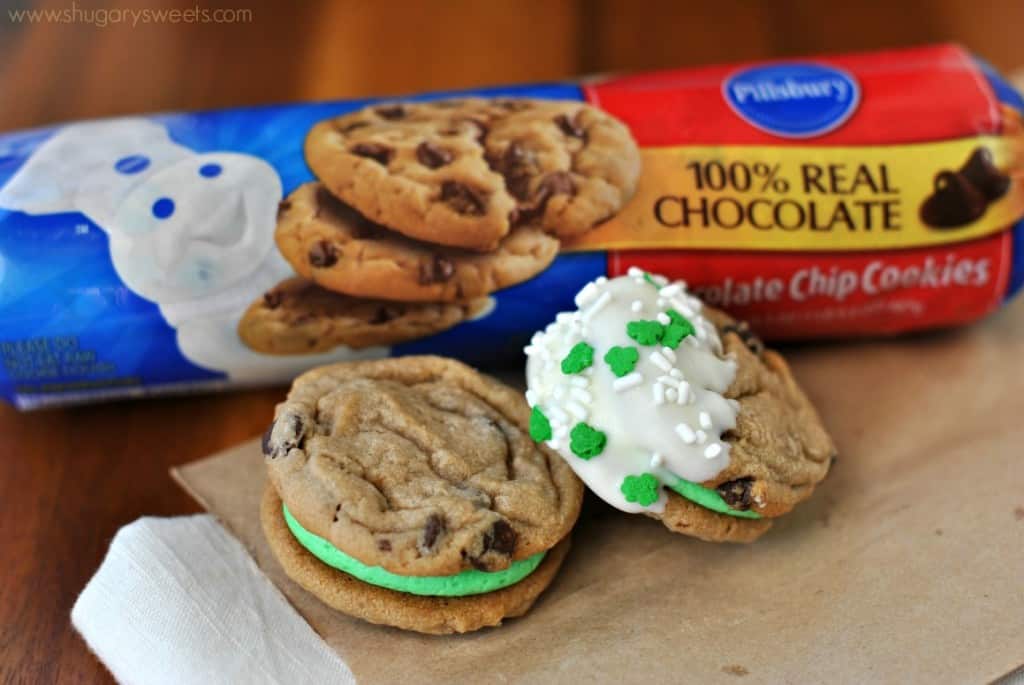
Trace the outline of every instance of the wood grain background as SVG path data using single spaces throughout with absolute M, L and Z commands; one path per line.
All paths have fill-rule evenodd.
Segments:
M 1024 67 L 1024 3 L 1020 0 L 867 0 L 860 2 L 717 0 L 449 0 L 367 0 L 273 3 L 232 0 L 198 7 L 248 9 L 252 21 L 229 24 L 107 24 L 14 21 L 9 10 L 28 7 L 69 10 L 73 3 L 57 1 L 31 4 L 0 2 L 0 131 L 80 118 L 162 110 L 183 110 L 309 99 L 331 98 L 566 77 L 577 74 L 907 45 L 946 40 L 959 41 L 1005 70 Z M 197 509 L 167 478 L 168 467 L 198 458 L 262 431 L 282 388 L 226 395 L 125 402 L 24 414 L 0 404 L 0 681 L 29 683 L 107 681 L 110 677 L 75 635 L 67 620 L 71 605 L 119 527 L 143 515 L 175 515 Z M 76 2 L 80 10 L 193 8 L 196 0 L 149 3 Z

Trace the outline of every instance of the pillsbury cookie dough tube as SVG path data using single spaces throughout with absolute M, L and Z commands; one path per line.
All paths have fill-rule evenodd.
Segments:
M 413 354 L 441 354 L 484 366 L 521 363 L 521 347 L 591 280 L 625 275 L 632 266 L 687 282 L 690 292 L 775 340 L 884 335 L 970 323 L 995 310 L 1024 283 L 1024 100 L 989 67 L 956 45 L 898 51 L 723 66 L 400 98 L 306 104 L 71 123 L 0 136 L 0 395 L 24 408 L 105 398 L 286 382 L 304 370 L 323 363 Z

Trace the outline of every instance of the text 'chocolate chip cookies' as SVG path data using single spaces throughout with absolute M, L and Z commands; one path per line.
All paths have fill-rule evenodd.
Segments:
M 560 240 L 579 235 L 615 215 L 634 194 L 640 167 L 639 150 L 623 123 L 582 102 L 469 98 L 425 103 L 376 105 L 315 124 L 305 142 L 306 161 L 320 180 L 299 186 L 280 204 L 275 238 L 279 251 L 297 273 L 320 288 L 282 284 L 248 309 L 238 326 L 241 339 L 256 351 L 274 354 L 296 354 L 342 346 L 392 345 L 431 335 L 487 310 L 478 300 L 544 272 L 557 256 Z M 372 311 L 403 311 L 387 321 L 366 320 Z M 382 308 L 382 301 L 425 304 L 419 307 Z M 281 310 L 271 305 L 287 292 L 287 306 Z
M 271 548 L 289 576 L 333 608 L 366 620 L 429 633 L 465 632 L 500 623 L 502 619 L 523 614 L 553 578 L 567 551 L 569 533 L 579 513 L 583 487 L 570 468 L 550 449 L 535 444 L 528 435 L 529 410 L 517 392 L 457 362 L 431 356 L 342 364 L 317 369 L 298 378 L 263 439 L 269 481 L 260 516 Z
M 689 294 L 685 286 L 632 268 L 628 275 L 610 280 L 602 277 L 584 287 L 576 297 L 578 311 L 565 313 L 532 339 L 527 351 L 527 399 L 531 407 L 531 436 L 559 452 L 596 495 L 618 509 L 659 518 L 669 529 L 708 540 L 744 542 L 757 539 L 778 517 L 809 496 L 828 471 L 836 450 L 809 400 L 798 387 L 782 357 L 764 347 L 747 328 Z

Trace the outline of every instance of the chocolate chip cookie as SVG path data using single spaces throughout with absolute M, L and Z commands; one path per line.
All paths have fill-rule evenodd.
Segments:
M 481 251 L 493 250 L 518 225 L 536 225 L 563 239 L 581 234 L 615 214 L 634 193 L 640 168 L 639 152 L 626 127 L 608 114 L 581 102 L 468 98 L 428 103 L 378 105 L 316 124 L 309 134 L 304 148 L 309 165 L 332 193 L 370 219 L 416 239 Z
M 275 238 L 281 253 L 299 274 L 327 289 L 355 296 L 419 302 L 453 302 L 474 299 L 527 280 L 544 270 L 555 259 L 559 241 L 533 226 L 518 226 L 501 240 L 493 252 L 481 253 L 429 244 L 411 239 L 375 224 L 339 201 L 319 183 L 308 183 L 295 190 L 281 205 Z
M 253 350 L 267 354 L 285 355 L 324 352 L 342 345 L 355 349 L 379 345 L 389 345 L 426 337 L 447 329 L 486 310 L 489 300 L 485 298 L 459 303 L 409 303 L 357 298 L 326 290 L 303 278 L 293 278 L 280 283 L 251 305 L 242 316 L 238 328 L 239 337 Z
M 408 357 L 396 359 L 338 364 L 311 371 L 297 378 L 264 437 L 263 448 L 273 494 L 270 514 L 264 513 L 264 526 L 281 562 L 295 579 L 329 603 L 362 618 L 429 632 L 463 631 L 493 624 L 526 608 L 553 577 L 581 504 L 583 486 L 557 454 L 529 439 L 529 410 L 519 393 L 455 361 L 434 357 Z M 472 597 L 438 597 L 389 589 L 388 582 L 426 582 L 477 575 L 489 582 L 495 573 L 512 572 L 521 564 L 532 564 L 524 578 L 491 591 L 472 590 Z M 350 569 L 353 562 L 361 571 L 344 572 L 295 560 L 295 546 L 282 543 L 276 495 L 304 535 L 313 535 Z
M 624 277 L 595 279 L 576 294 L 577 311 L 563 313 L 531 339 L 527 352 L 527 399 L 531 406 L 531 437 L 557 451 L 596 495 L 620 510 L 657 518 L 672 530 L 714 541 L 751 541 L 768 529 L 772 521 L 809 496 L 828 471 L 836 449 L 807 396 L 799 389 L 783 358 L 763 345 L 748 328 L 690 295 L 684 282 L 669 283 L 667 279 L 633 268 Z

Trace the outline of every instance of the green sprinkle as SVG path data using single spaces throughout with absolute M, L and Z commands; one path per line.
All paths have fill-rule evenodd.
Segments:
M 612 346 L 604 356 L 604 360 L 610 367 L 615 376 L 622 377 L 631 372 L 634 368 L 638 360 L 639 354 L 637 349 L 634 346 L 626 347 Z
M 576 424 L 570 432 L 570 448 L 573 453 L 584 460 L 588 460 L 600 454 L 603 450 L 607 441 L 606 435 L 583 422 Z
M 661 287 L 657 282 L 651 275 L 651 274 L 645 271 L 643 275 L 644 280 L 655 287 L 660 289 Z
M 660 341 L 663 336 L 665 327 L 657 321 L 653 320 L 638 320 L 627 323 L 627 335 L 641 345 L 655 345 Z
M 538 406 L 534 406 L 531 413 L 529 423 L 529 433 L 532 439 L 537 442 L 543 442 L 551 439 L 553 434 L 550 422 Z
M 666 313 L 672 321 L 667 327 L 661 341 L 663 345 L 675 350 L 684 338 L 695 333 L 695 328 L 691 322 L 674 310 L 669 309 Z
M 659 497 L 660 482 L 657 477 L 649 473 L 645 473 L 638 476 L 627 476 L 621 484 L 620 489 L 628 502 L 636 503 L 646 507 L 657 501 Z
M 580 342 L 575 345 L 561 363 L 561 369 L 563 373 L 568 375 L 578 373 L 592 365 L 594 348 L 584 342 Z

